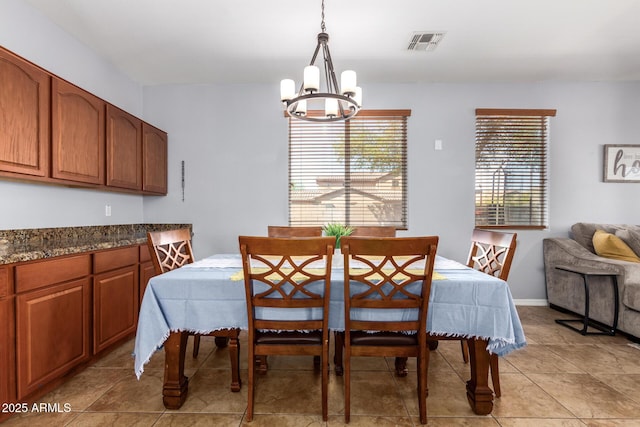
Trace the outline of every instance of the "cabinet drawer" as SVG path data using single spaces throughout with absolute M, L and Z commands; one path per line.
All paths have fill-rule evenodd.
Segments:
M 74 256 L 57 258 L 50 260 L 15 266 L 15 279 L 16 293 L 19 293 L 87 276 L 91 274 L 91 257 L 87 254 Z
M 127 266 L 139 263 L 138 262 L 138 248 L 135 246 L 121 248 L 112 250 L 108 250 L 95 253 L 94 258 L 94 273 L 99 273 Z

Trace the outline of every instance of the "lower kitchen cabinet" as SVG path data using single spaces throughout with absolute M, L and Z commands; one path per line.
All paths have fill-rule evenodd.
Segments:
M 49 382 L 63 375 L 90 358 L 91 354 L 90 318 L 91 314 L 91 257 L 88 253 L 72 256 L 58 257 L 47 260 L 17 264 L 13 270 L 15 289 L 15 328 L 16 392 L 18 401 L 23 399 Z
M 93 318 L 93 353 L 97 354 L 136 330 L 139 299 L 138 246 L 131 246 L 123 248 L 98 252 L 94 256 Z
M 0 403 L 32 401 L 42 395 L 52 383 L 135 333 L 142 292 L 150 276 L 155 274 L 147 246 L 135 245 L 0 266 Z M 0 422 L 7 418 L 0 413 Z
M 90 277 L 83 278 L 16 295 L 17 399 L 21 400 L 47 383 L 63 375 L 74 367 L 90 358 L 90 335 L 89 331 L 90 313 Z

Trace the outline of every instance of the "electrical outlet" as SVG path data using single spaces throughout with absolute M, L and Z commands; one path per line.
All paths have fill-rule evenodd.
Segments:
M 438 140 L 440 139 L 436 140 L 435 139 L 434 149 L 437 150 L 441 150 L 443 149 L 443 145 L 442 140 Z
M 107 204 L 106 206 L 105 204 L 105 216 L 110 217 L 112 213 L 111 205 Z

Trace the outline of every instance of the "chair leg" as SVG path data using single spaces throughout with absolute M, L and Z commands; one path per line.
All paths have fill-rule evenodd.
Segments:
M 343 360 L 344 338 L 344 332 L 334 331 L 334 360 L 335 372 L 336 376 L 343 376 Z
M 396 357 L 395 360 L 395 366 L 396 376 L 400 377 L 404 377 L 408 375 L 408 370 L 406 366 L 407 358 L 405 357 Z
M 428 396 L 428 370 L 430 354 L 428 349 L 423 355 L 419 355 L 417 359 L 418 369 L 418 388 L 419 410 L 421 424 L 427 424 L 427 405 L 426 400 Z
M 247 422 L 251 422 L 253 417 L 254 402 L 255 386 L 255 375 L 258 361 L 260 356 L 254 356 L 253 351 L 249 350 L 248 367 L 248 384 L 247 409 L 245 419 Z M 250 342 L 248 346 L 253 346 Z
M 345 349 L 346 356 L 344 359 L 344 394 L 344 402 L 345 406 L 344 410 L 345 418 L 345 423 L 350 423 L 350 361 L 350 349 Z
M 328 418 L 328 393 L 329 371 L 329 348 L 328 344 L 324 344 L 323 353 L 321 357 L 322 381 L 322 413 L 323 421 L 327 422 Z
M 490 354 L 490 363 L 492 383 L 494 389 L 494 393 L 497 398 L 501 397 L 501 392 L 499 376 L 498 360 L 498 356 L 495 354 Z
M 461 339 L 463 340 L 460 340 L 462 355 L 462 356 L 464 363 L 468 363 L 469 361 L 469 353 L 468 344 L 466 339 Z
M 239 369 L 239 363 L 240 345 L 238 337 L 239 331 L 240 330 L 236 330 L 234 334 L 230 338 L 228 342 L 232 376 L 231 387 L 231 392 L 239 392 L 241 388 L 241 383 Z
M 226 348 L 229 343 L 230 337 L 226 336 L 216 336 L 214 339 L 216 347 L 221 348 Z
M 196 358 L 197 358 L 199 352 L 200 340 L 200 335 L 194 335 L 193 352 L 193 357 Z
M 267 356 L 256 356 L 257 369 L 260 374 L 266 374 L 268 370 L 268 365 Z

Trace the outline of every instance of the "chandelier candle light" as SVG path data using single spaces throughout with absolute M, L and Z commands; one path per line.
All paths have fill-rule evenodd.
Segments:
M 291 79 L 285 79 L 281 81 L 281 100 L 285 106 L 287 112 L 290 117 L 310 121 L 328 122 L 346 120 L 356 115 L 361 107 L 362 91 L 356 84 L 356 71 L 348 70 L 341 72 L 341 84 L 339 89 L 328 45 L 329 36 L 326 32 L 324 17 L 324 0 L 322 0 L 322 10 L 321 31 L 317 37 L 317 45 L 309 65 L 304 68 L 304 81 L 296 95 L 295 88 L 295 82 Z M 326 92 L 321 92 L 320 69 L 314 63 L 321 50 L 324 64 L 324 79 Z M 324 109 L 324 115 L 307 114 L 308 111 Z

